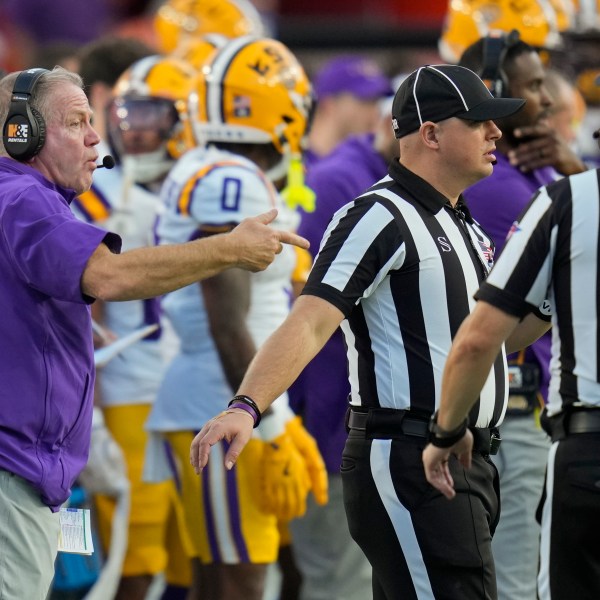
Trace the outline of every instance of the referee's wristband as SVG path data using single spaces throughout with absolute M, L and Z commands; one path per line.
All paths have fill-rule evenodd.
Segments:
M 251 414 L 254 420 L 254 424 L 253 427 L 256 428 L 260 424 L 262 416 L 260 411 L 256 403 L 253 399 L 248 396 L 244 395 L 237 395 L 232 398 L 228 405 L 228 408 L 240 408 Z
M 454 429 L 449 431 L 442 428 L 437 424 L 438 412 L 436 409 L 431 418 L 429 424 L 429 431 L 430 433 L 429 440 L 432 445 L 441 448 L 449 448 L 458 442 L 465 434 L 467 430 L 469 422 L 468 417 L 457 427 Z

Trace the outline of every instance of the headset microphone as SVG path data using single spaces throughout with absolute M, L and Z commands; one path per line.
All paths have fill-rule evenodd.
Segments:
M 108 155 L 105 155 L 102 160 L 102 164 L 98 165 L 97 164 L 97 168 L 104 168 L 111 169 L 116 165 L 115 160 L 112 156 Z

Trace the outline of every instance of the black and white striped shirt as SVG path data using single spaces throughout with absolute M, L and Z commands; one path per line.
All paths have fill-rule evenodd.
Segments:
M 475 304 L 473 296 L 491 268 L 493 257 L 493 242 L 473 220 L 461 199 L 454 209 L 447 199 L 424 180 L 395 161 L 390 166 L 389 175 L 335 214 L 324 235 L 320 250 L 303 293 L 321 297 L 339 308 L 346 317 L 342 324 L 348 349 L 351 404 L 356 406 L 407 409 L 430 415 L 439 404 L 443 368 L 456 330 Z M 495 426 L 502 420 L 507 393 L 505 377 L 506 359 L 503 351 L 495 363 L 471 416 L 471 422 L 480 427 Z
M 591 170 L 553 183 L 538 192 L 518 222 L 513 225 L 510 238 L 497 264 L 477 296 L 510 314 L 521 316 L 548 297 L 553 307 L 551 378 L 548 400 L 548 413 L 555 414 L 568 405 L 579 404 L 600 407 L 600 339 L 599 330 L 600 308 L 599 283 L 600 221 L 599 170 Z

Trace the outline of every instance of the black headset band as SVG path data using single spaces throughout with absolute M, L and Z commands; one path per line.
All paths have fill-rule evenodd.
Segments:
M 508 48 L 505 43 L 504 36 L 500 37 L 487 37 L 484 45 L 483 62 L 483 66 L 480 77 L 484 80 L 495 80 L 501 77 L 501 73 L 504 60 Z
M 483 81 L 490 87 L 494 96 L 502 96 L 507 93 L 508 82 L 504 67 L 505 58 L 509 50 L 519 42 L 520 38 L 518 30 L 513 30 L 509 33 L 501 32 L 489 33 L 484 39 L 482 65 L 480 76 Z
M 38 80 L 44 74 L 50 72 L 46 69 L 40 68 L 32 68 L 21 72 L 16 79 L 13 88 L 13 95 L 20 94 L 31 95 Z

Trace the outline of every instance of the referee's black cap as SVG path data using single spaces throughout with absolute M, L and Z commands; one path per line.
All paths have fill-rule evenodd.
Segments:
M 477 74 L 467 68 L 455 65 L 427 65 L 412 72 L 402 83 L 395 95 L 392 108 L 392 121 L 395 137 L 400 138 L 419 129 L 422 122 L 431 121 L 435 123 L 453 117 L 476 121 L 483 121 L 499 119 L 510 116 L 519 110 L 525 103 L 525 99 L 509 98 L 495 98 Z

